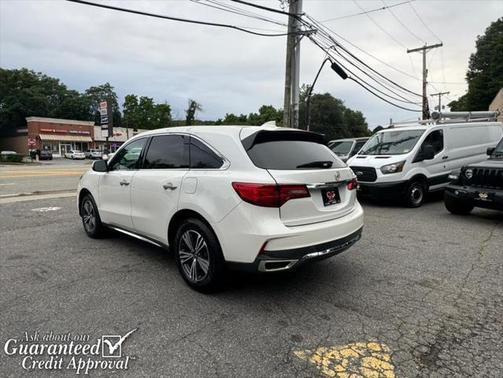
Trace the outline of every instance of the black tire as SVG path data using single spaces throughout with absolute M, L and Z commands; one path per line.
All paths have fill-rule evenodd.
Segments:
M 225 269 L 224 260 L 220 245 L 216 236 L 212 230 L 203 222 L 196 218 L 189 218 L 184 221 L 177 230 L 173 246 L 173 251 L 179 271 L 185 281 L 191 288 L 204 293 L 212 292 L 221 289 L 224 278 Z M 190 237 L 190 241 L 186 239 Z
M 84 229 L 87 235 L 92 238 L 99 238 L 103 237 L 106 233 L 106 228 L 102 223 L 99 214 L 98 209 L 92 195 L 86 194 L 82 199 L 80 203 L 80 213 Z
M 444 204 L 447 210 L 453 214 L 460 215 L 467 215 L 473 210 L 474 206 L 471 202 L 467 201 L 463 201 L 455 198 L 450 195 L 446 192 L 444 194 Z
M 416 208 L 421 206 L 424 202 L 427 192 L 427 187 L 424 181 L 420 180 L 414 180 L 409 183 L 406 189 L 404 199 L 405 203 L 407 207 Z

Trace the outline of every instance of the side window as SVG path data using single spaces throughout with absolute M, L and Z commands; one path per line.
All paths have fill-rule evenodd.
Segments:
M 113 158 L 109 169 L 112 170 L 126 170 L 137 169 L 137 164 L 141 154 L 141 152 L 146 142 L 147 138 L 143 138 L 134 141 L 128 144 L 117 153 Z
M 206 169 L 204 168 L 213 169 L 220 168 L 223 164 L 223 160 L 219 157 L 212 151 L 208 147 L 198 140 L 194 138 L 190 138 L 190 167 L 193 168 Z
M 161 135 L 152 137 L 152 139 L 145 156 L 145 160 L 143 166 L 144 169 L 164 169 L 187 168 L 189 167 L 189 158 L 188 137 L 180 135 Z
M 443 131 L 441 130 L 437 130 L 432 132 L 431 132 L 425 139 L 422 146 L 427 145 L 425 144 L 430 144 L 434 147 L 435 155 L 442 151 L 444 148 L 444 142 Z
M 357 141 L 351 153 L 351 157 L 352 156 L 356 155 L 366 142 L 367 141 Z

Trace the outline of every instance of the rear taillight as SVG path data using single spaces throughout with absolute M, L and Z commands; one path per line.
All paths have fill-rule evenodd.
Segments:
M 232 185 L 234 189 L 243 201 L 259 206 L 266 207 L 281 207 L 283 204 L 292 199 L 310 197 L 309 191 L 305 185 L 276 185 L 266 184 L 246 183 L 234 182 Z
M 358 189 L 358 182 L 356 178 L 353 179 L 347 183 L 347 186 L 348 190 L 354 190 Z

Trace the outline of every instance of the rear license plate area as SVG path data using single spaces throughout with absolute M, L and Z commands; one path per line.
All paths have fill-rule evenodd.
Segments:
M 328 206 L 340 203 L 341 201 L 338 187 L 333 187 L 321 189 L 321 194 L 324 206 Z

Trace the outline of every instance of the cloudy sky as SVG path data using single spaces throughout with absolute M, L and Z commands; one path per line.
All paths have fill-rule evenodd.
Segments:
M 258 37 L 232 30 L 174 22 L 129 14 L 56 0 L 0 0 L 0 66 L 4 68 L 29 68 L 59 78 L 71 88 L 82 91 L 92 85 L 110 82 L 115 88 L 122 104 L 124 95 L 132 93 L 152 97 L 157 101 L 171 104 L 175 118 L 183 118 L 187 99 L 194 98 L 204 106 L 200 119 L 216 119 L 228 112 L 246 114 L 257 110 L 260 105 L 267 104 L 282 107 L 286 37 Z M 405 0 L 364 1 L 304 0 L 304 11 L 361 49 L 411 76 L 407 76 L 392 69 L 351 46 L 351 51 L 374 68 L 404 86 L 417 92 L 421 91 L 421 70 L 421 54 L 407 54 L 405 50 L 441 40 L 445 47 L 432 50 L 428 55 L 429 80 L 434 85 L 428 91 L 450 91 L 450 99 L 454 99 L 465 92 L 464 78 L 470 54 L 474 51 L 476 36 L 482 34 L 487 26 L 503 14 L 503 1 L 415 1 L 387 9 L 353 17 L 342 17 L 399 3 Z M 101 1 L 107 4 L 178 17 L 232 24 L 263 32 L 285 31 L 283 26 L 226 12 L 206 6 L 208 0 Z M 413 120 L 417 114 L 394 108 L 369 94 L 352 82 L 341 80 L 327 67 L 320 76 L 316 92 L 328 92 L 343 100 L 347 106 L 362 111 L 371 127 L 388 123 L 390 116 L 395 120 Z M 301 46 L 301 83 L 311 83 L 325 54 L 305 38 Z M 287 22 L 285 16 L 265 12 L 223 0 L 215 1 L 260 13 L 281 23 Z M 263 5 L 280 9 L 281 0 L 259 1 Z

